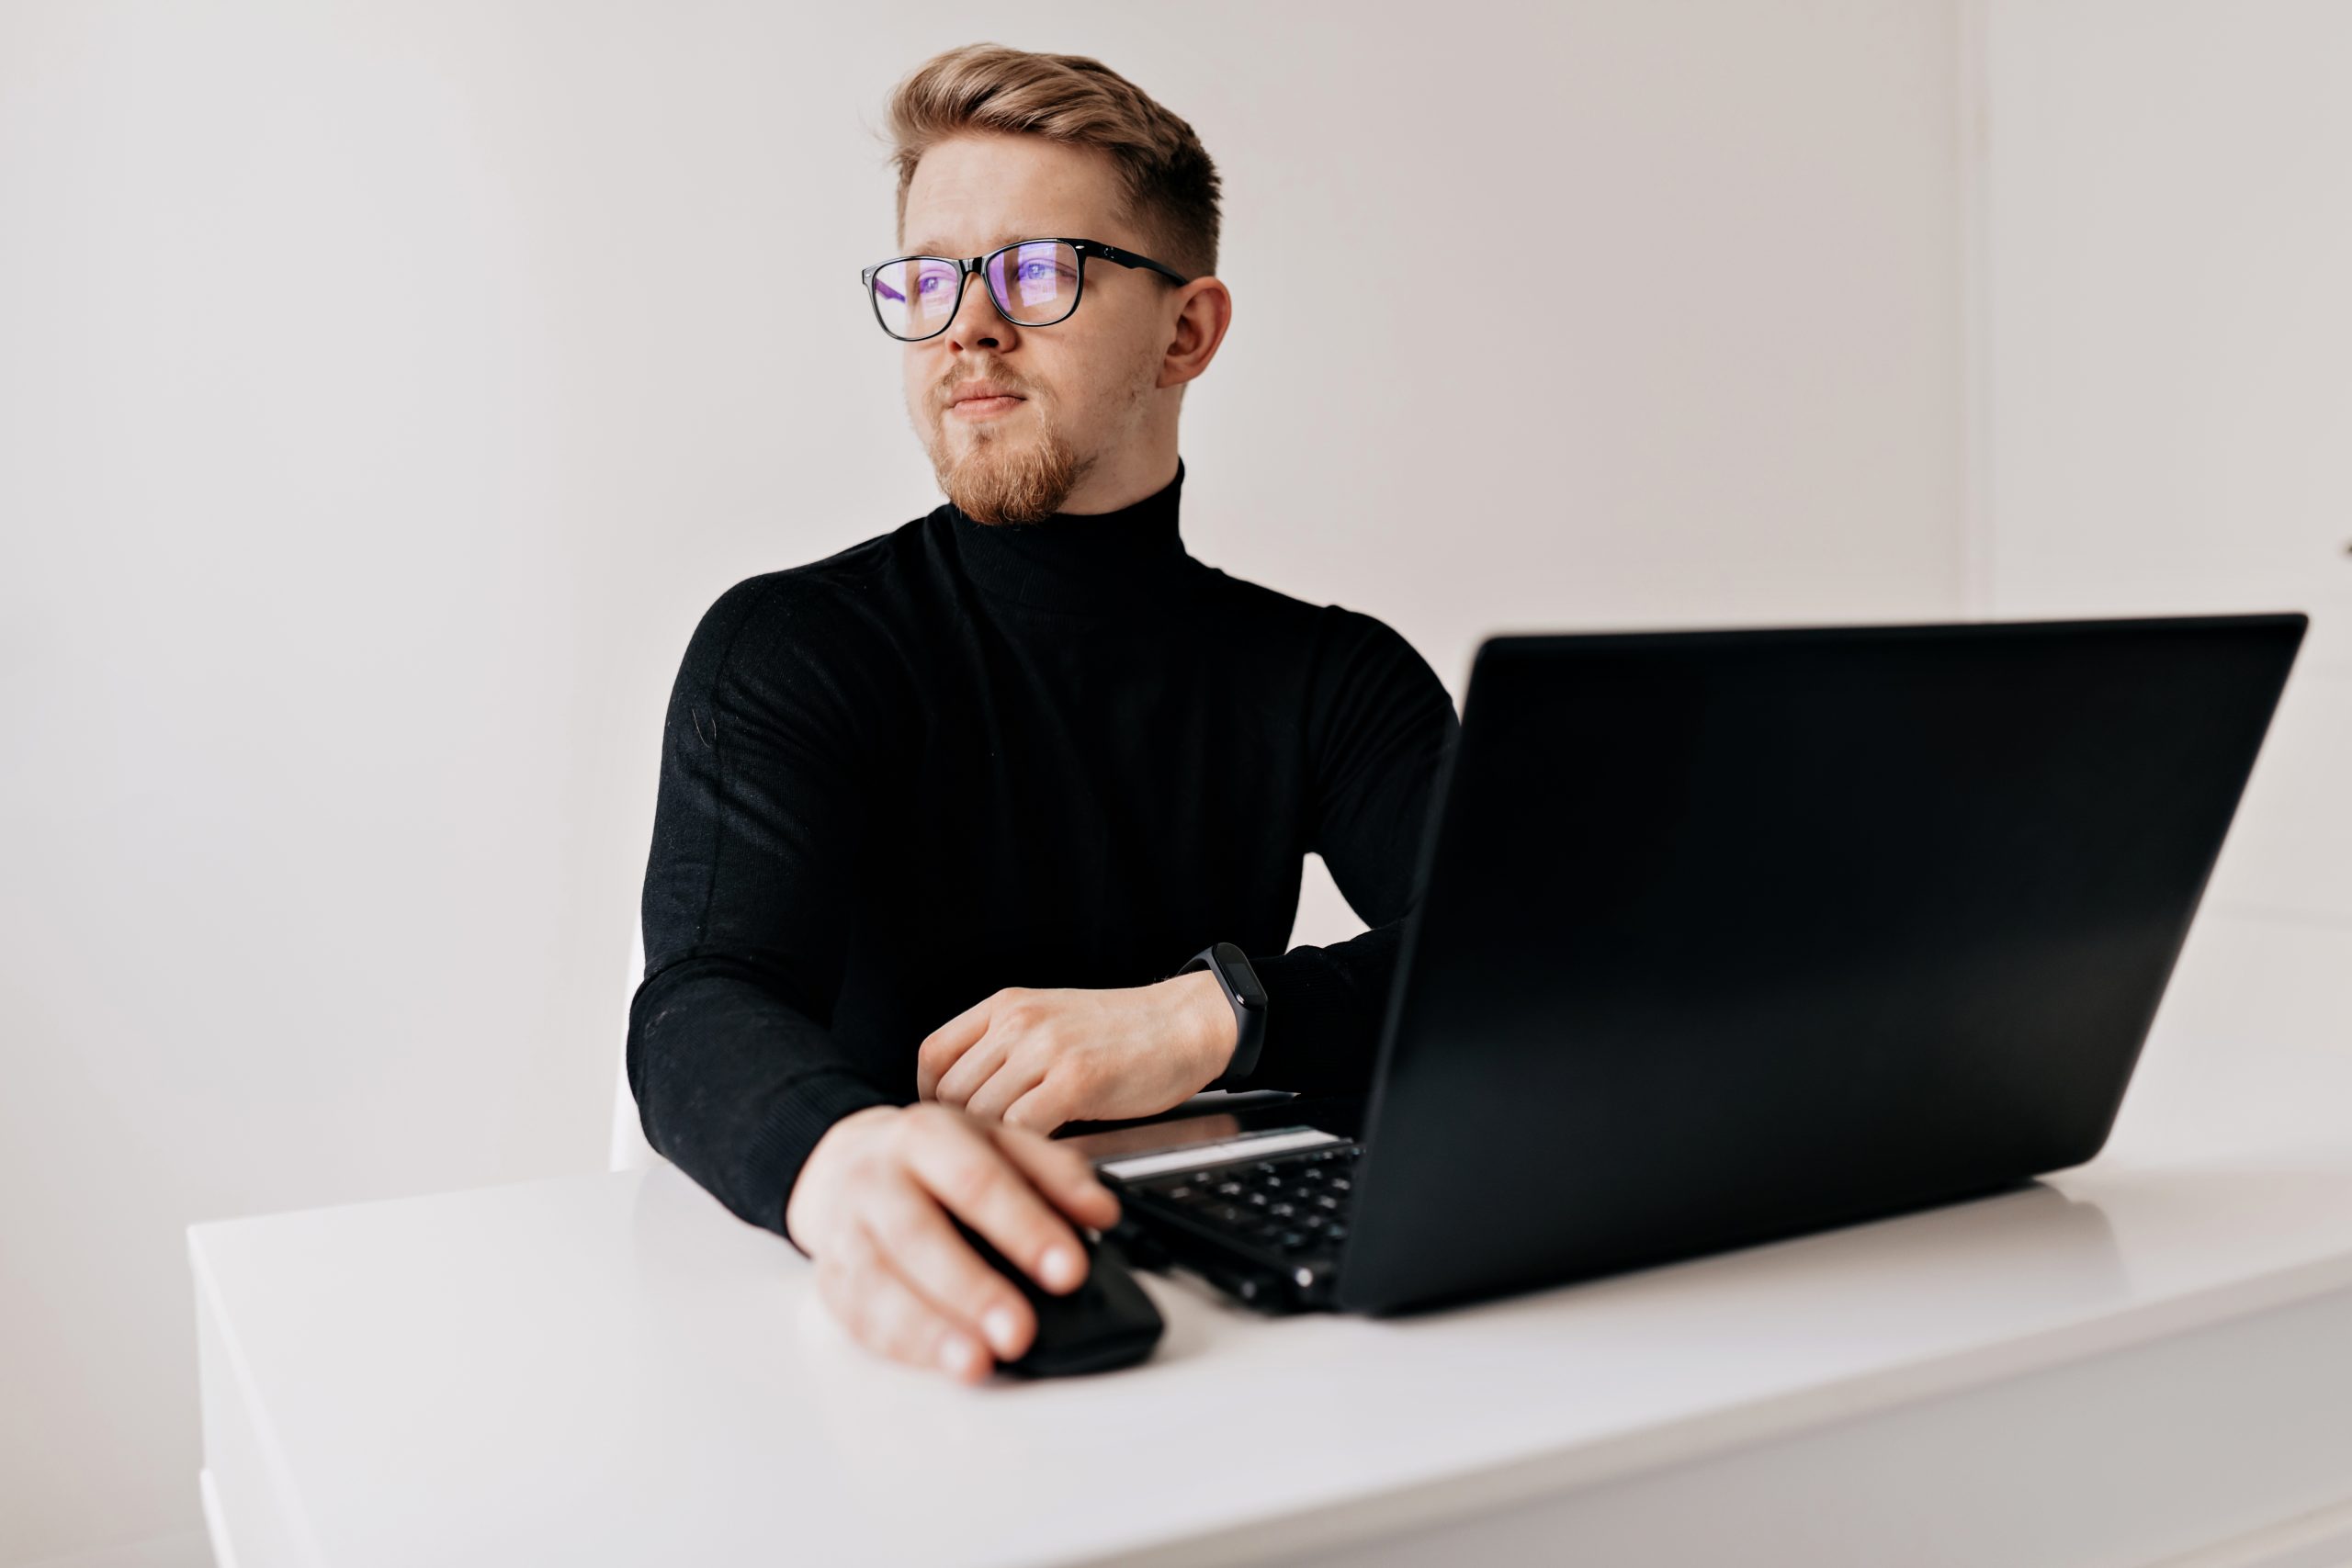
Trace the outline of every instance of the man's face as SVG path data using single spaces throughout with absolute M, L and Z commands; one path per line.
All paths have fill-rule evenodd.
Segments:
M 1003 317 L 979 275 L 966 278 L 961 303 L 944 333 L 903 348 L 909 413 L 947 498 L 978 523 L 1033 522 L 1053 514 L 1091 476 L 1140 445 L 1150 420 L 1173 418 L 1176 387 L 1161 388 L 1182 291 L 1158 274 L 1091 259 L 1076 313 L 1053 326 L 1021 327 Z M 1151 254 L 1145 237 L 1117 220 L 1115 175 L 1106 154 L 1035 137 L 978 134 L 953 137 L 925 152 L 908 189 L 900 251 L 969 258 L 1015 240 L 1046 237 L 1091 239 Z M 982 380 L 1011 389 L 1014 401 L 953 406 L 966 384 Z

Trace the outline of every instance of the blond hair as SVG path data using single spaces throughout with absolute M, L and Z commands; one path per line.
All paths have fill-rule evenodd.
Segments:
M 1220 228 L 1220 181 L 1216 168 L 1192 127 L 1114 71 L 1091 57 L 1026 51 L 994 43 L 974 43 L 943 51 L 901 79 L 888 99 L 888 133 L 898 175 L 897 221 L 902 241 L 908 192 L 920 159 L 933 145 L 957 133 L 986 132 L 1039 135 L 1057 141 L 1095 148 L 1108 154 L 1118 174 L 1121 219 L 1141 232 L 1144 251 L 1193 278 L 1215 273 Z

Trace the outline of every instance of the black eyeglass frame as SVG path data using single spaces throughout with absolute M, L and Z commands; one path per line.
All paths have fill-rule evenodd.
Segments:
M 1015 325 L 1026 328 L 1054 325 L 1071 318 L 1082 299 L 1087 260 L 1091 255 L 1125 267 L 1152 270 L 1181 285 L 1193 280 L 1163 263 L 1103 243 L 1066 237 L 1040 236 L 1012 242 L 980 256 L 967 258 L 919 254 L 894 257 L 861 269 L 861 282 L 878 324 L 896 343 L 927 342 L 947 331 L 959 311 L 969 276 L 980 274 L 984 288 L 988 288 L 987 267 L 999 256 L 1025 245 L 1051 243 L 1069 245 L 1079 257 L 1078 278 L 1068 310 L 1047 321 L 1022 321 L 990 294 L 1001 313 Z M 891 331 L 883 316 L 874 280 L 881 270 L 897 264 L 934 259 L 957 268 L 957 299 L 945 321 L 935 331 L 919 337 L 907 337 Z

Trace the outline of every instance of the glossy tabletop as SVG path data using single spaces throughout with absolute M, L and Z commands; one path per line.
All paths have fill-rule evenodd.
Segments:
M 2109 1149 L 2090 1164 L 2004 1195 L 1440 1314 L 1399 1319 L 1257 1318 L 1184 1281 L 1144 1276 L 1170 1326 L 1151 1361 L 1097 1378 L 969 1386 L 876 1359 L 850 1342 L 820 1306 L 808 1265 L 773 1235 L 740 1224 L 670 1167 L 204 1224 L 190 1233 L 201 1316 L 211 1327 L 207 1404 L 240 1408 L 292 1559 L 343 1564 L 798 1561 L 944 1564 L 1236 1558 L 1340 1546 L 1374 1533 L 1621 1477 L 2352 1287 L 2352 1050 L 2335 936 L 2222 919 L 2201 927 Z

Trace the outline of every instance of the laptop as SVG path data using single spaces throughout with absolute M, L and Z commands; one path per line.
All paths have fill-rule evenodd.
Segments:
M 2308 624 L 2285 615 L 1490 637 L 1480 645 L 1420 848 L 1419 879 L 1366 1098 L 1317 1100 L 1261 1093 L 1151 1123 L 1065 1128 L 1123 1201 L 1115 1237 L 1140 1267 L 1185 1269 L 1256 1309 L 1401 1313 L 1562 1283 L 1990 1193 L 2092 1158 L 2107 1136 Z

